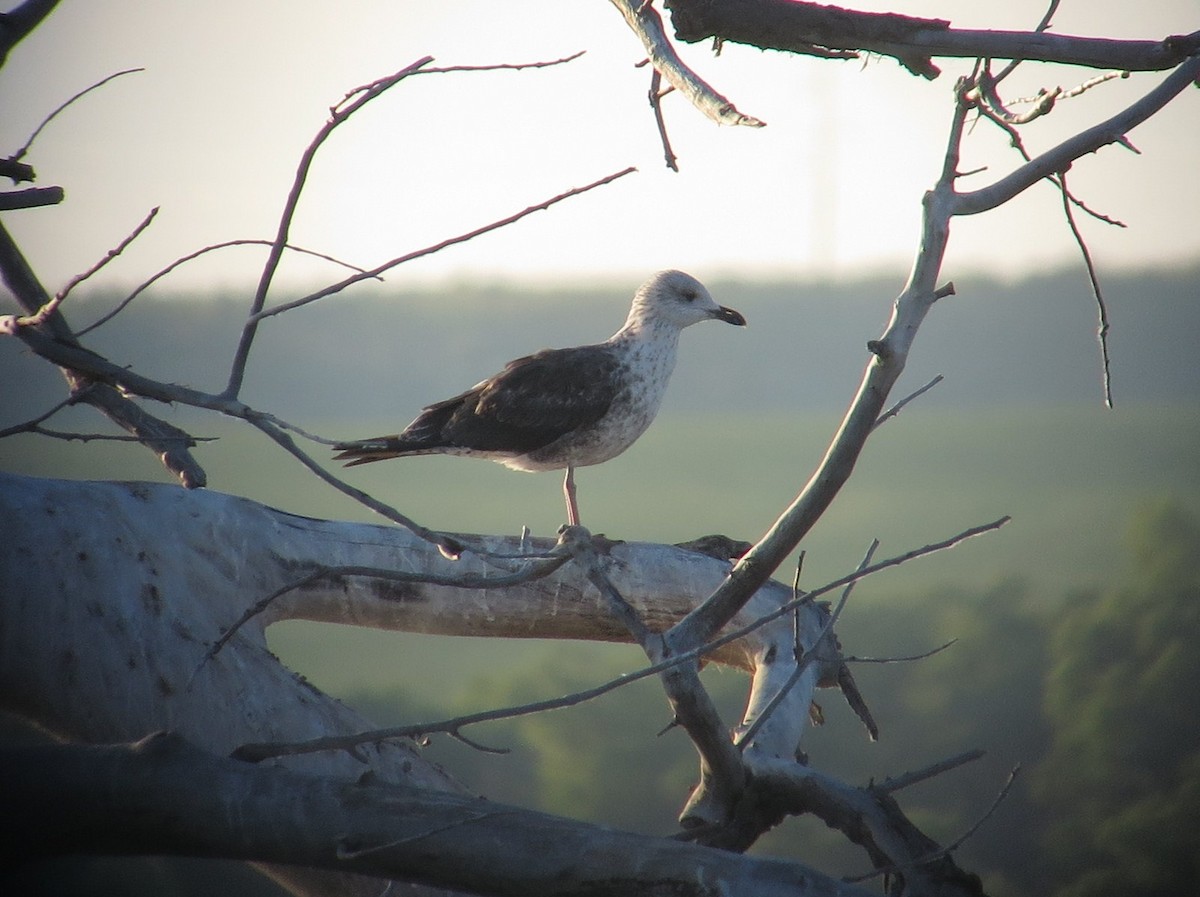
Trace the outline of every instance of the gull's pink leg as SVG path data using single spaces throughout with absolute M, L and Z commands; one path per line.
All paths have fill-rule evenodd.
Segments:
M 566 469 L 566 473 L 563 485 L 563 490 L 566 502 L 568 517 L 568 525 L 574 526 L 580 523 L 577 503 L 576 498 L 576 489 L 573 475 L 574 469 L 573 465 L 568 465 Z

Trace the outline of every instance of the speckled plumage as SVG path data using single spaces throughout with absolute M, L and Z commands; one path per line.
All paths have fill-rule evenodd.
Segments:
M 678 271 L 660 271 L 638 289 L 624 326 L 604 343 L 563 349 L 549 349 L 509 362 L 502 371 L 457 396 L 429 406 L 400 434 L 338 444 L 336 458 L 349 466 L 397 457 L 435 453 L 485 458 L 522 471 L 567 470 L 566 488 L 569 521 L 579 522 L 573 496 L 573 468 L 605 462 L 626 450 L 646 429 L 657 414 L 675 363 L 679 335 L 683 328 L 710 318 L 741 326 L 746 322 L 738 312 L 718 305 L 697 279 Z

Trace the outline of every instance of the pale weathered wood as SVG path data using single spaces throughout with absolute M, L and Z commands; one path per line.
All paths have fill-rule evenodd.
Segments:
M 421 573 L 438 580 L 507 575 L 506 569 L 524 561 L 486 559 L 471 550 L 453 562 L 403 528 L 317 520 L 291 515 L 234 496 L 157 484 L 50 480 L 0 473 L 0 701 L 69 740 L 93 743 L 132 741 L 159 730 L 173 730 L 208 752 L 225 755 L 244 742 L 297 741 L 369 729 L 369 721 L 293 676 L 266 648 L 264 630 L 274 620 L 298 618 L 443 634 L 628 640 L 627 631 L 614 623 L 585 570 L 569 562 L 553 575 L 506 588 L 471 588 L 448 584 L 393 582 L 363 577 L 324 577 L 280 596 L 242 626 L 212 659 L 203 660 L 212 645 L 256 603 L 321 566 L 357 565 Z M 667 545 L 614 544 L 605 573 L 650 628 L 666 628 L 699 604 L 726 575 L 730 563 Z M 405 741 L 362 746 L 359 760 L 344 752 L 308 753 L 283 760 L 291 769 L 347 780 L 370 770 L 379 780 L 462 794 L 461 787 Z M 795 668 L 790 614 L 719 650 L 719 660 L 756 673 L 747 719 L 753 718 Z M 756 739 L 757 749 L 769 757 L 792 758 L 806 726 L 816 672 L 793 690 Z M 772 581 L 749 602 L 733 624 L 748 623 L 792 598 L 791 590 Z M 812 645 L 827 615 L 813 604 L 800 608 L 800 636 Z M 521 548 L 514 539 L 462 536 L 466 545 L 513 554 Z M 525 548 L 536 551 L 552 547 L 541 541 Z

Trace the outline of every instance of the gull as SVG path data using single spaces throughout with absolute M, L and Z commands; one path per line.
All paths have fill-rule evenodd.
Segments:
M 658 271 L 636 291 L 627 319 L 621 329 L 603 343 L 542 351 L 509 362 L 503 370 L 456 396 L 425 407 L 419 416 L 398 434 L 335 444 L 336 460 L 346 461 L 346 467 L 393 458 L 432 454 L 455 455 L 493 460 L 517 471 L 566 470 L 563 486 L 569 525 L 580 524 L 574 477 L 575 468 L 603 463 L 622 453 L 642 435 L 656 416 L 676 361 L 679 334 L 689 325 L 712 319 L 743 327 L 746 319 L 737 311 L 717 304 L 699 280 L 679 270 Z

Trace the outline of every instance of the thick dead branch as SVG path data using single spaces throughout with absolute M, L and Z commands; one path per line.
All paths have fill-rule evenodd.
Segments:
M 36 181 L 36 173 L 32 166 L 9 158 L 0 160 L 0 177 L 9 178 L 14 184 Z
M 65 197 L 64 189 L 57 186 L 29 188 L 0 193 L 0 211 L 6 211 L 42 207 L 61 203 Z
M 27 0 L 0 16 L 0 67 L 7 59 L 7 55 L 15 45 L 37 27 L 46 16 L 57 6 L 58 0 Z
M 677 39 L 690 43 L 715 39 L 804 54 L 854 56 L 858 50 L 893 57 L 912 72 L 932 79 L 940 73 L 932 57 L 987 58 L 1040 61 L 1135 71 L 1163 70 L 1175 67 L 1200 48 L 1200 32 L 1156 40 L 1114 40 L 1034 32 L 953 29 L 949 21 L 880 13 L 869 13 L 792 0 L 666 0 Z
M 580 565 L 568 564 L 551 576 L 500 589 L 465 587 L 457 578 L 486 571 L 493 562 L 472 553 L 450 563 L 404 529 L 303 519 L 221 494 L 142 484 L 68 483 L 0 474 L 0 588 L 7 625 L 0 657 L 0 690 L 5 702 L 68 737 L 88 741 L 126 740 L 169 725 L 210 752 L 226 753 L 247 742 L 293 742 L 371 729 L 353 711 L 298 682 L 265 648 L 264 629 L 272 620 L 302 618 L 444 634 L 629 640 Z M 667 629 L 724 578 L 729 562 L 674 548 L 623 542 L 611 548 L 616 563 L 604 574 L 650 631 Z M 729 633 L 711 656 L 739 667 L 765 670 L 754 706 L 761 707 L 790 676 L 794 608 L 777 613 L 775 625 L 761 621 L 790 602 L 792 590 L 773 581 L 744 609 L 745 634 Z M 356 775 L 367 767 L 383 779 L 453 790 L 453 783 L 427 768 L 406 742 L 360 742 L 354 754 L 339 752 L 287 757 L 287 764 L 326 775 Z M 442 584 L 361 577 L 315 579 L 279 598 L 243 625 L 235 637 L 196 675 L 196 665 L 210 643 L 250 605 L 313 566 L 394 569 L 454 577 Z M 817 677 L 814 664 L 769 719 L 743 757 L 774 757 L 791 766 Z M 771 822 L 762 812 L 777 812 L 756 793 L 750 803 L 738 800 L 723 837 L 735 841 Z M 810 601 L 800 606 L 799 638 L 804 645 L 819 640 L 827 617 Z M 490 539 L 483 546 L 495 554 L 516 554 L 518 541 Z M 906 861 L 912 854 L 888 852 L 887 862 Z M 532 546 L 540 554 L 552 547 L 543 540 Z
M 132 745 L 39 747 L 0 751 L 0 783 L 5 799 L 0 852 L 6 860 L 77 852 L 171 854 L 220 857 L 305 866 L 512 897 L 653 897 L 669 891 L 673 895 L 743 894 L 758 897 L 829 897 L 867 894 L 793 862 L 751 858 L 674 841 L 630 834 L 475 798 L 369 779 L 348 782 L 222 759 L 195 747 L 176 735 L 156 734 Z

